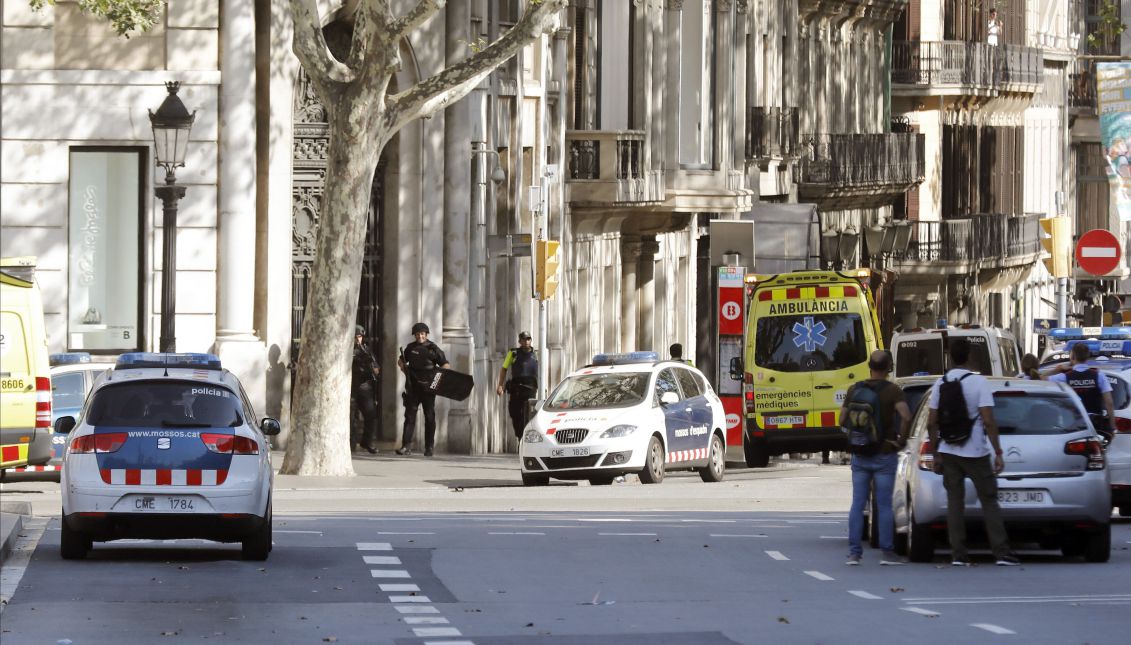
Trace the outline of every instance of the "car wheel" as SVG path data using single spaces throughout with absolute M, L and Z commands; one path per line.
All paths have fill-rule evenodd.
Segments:
M 1098 563 L 1106 562 L 1110 559 L 1111 545 L 1111 538 L 1110 525 L 1106 525 L 1098 532 L 1087 535 L 1084 547 L 1084 557 L 1087 562 Z
M 744 449 L 747 466 L 753 468 L 763 468 L 768 466 L 770 458 L 768 448 L 764 441 L 745 440 L 744 443 Z
M 701 478 L 704 482 L 715 483 L 722 481 L 724 477 L 726 465 L 725 460 L 725 450 L 723 446 L 722 441 L 718 435 L 712 435 L 708 456 L 708 465 L 702 468 L 698 471 Z
M 662 482 L 665 474 L 665 457 L 662 444 L 657 436 L 652 436 L 650 440 L 647 453 L 644 467 L 641 471 L 639 476 L 642 483 L 647 484 L 657 484 Z
M 84 533 L 71 529 L 66 520 L 65 516 L 61 516 L 60 554 L 63 559 L 70 560 L 84 559 L 92 547 L 92 540 Z
M 549 475 L 544 475 L 522 473 L 521 477 L 524 486 L 545 486 L 549 484 Z
M 615 477 L 607 476 L 609 477 L 600 477 L 590 478 L 589 481 L 590 485 L 595 486 L 600 486 L 611 485 Z
M 246 560 L 262 561 L 267 559 L 272 547 L 272 515 L 271 502 L 269 501 L 267 507 L 267 511 L 264 524 L 253 533 L 242 541 L 242 557 Z
M 907 535 L 908 557 L 913 562 L 931 562 L 934 557 L 933 536 L 928 526 L 916 523 L 913 508 L 909 507 L 909 523 Z
M 1124 505 L 1118 507 L 1119 516 L 1124 517 L 1131 517 L 1131 505 Z

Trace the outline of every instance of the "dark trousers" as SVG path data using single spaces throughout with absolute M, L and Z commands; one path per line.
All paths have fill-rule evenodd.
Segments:
M 405 408 L 405 413 L 402 437 L 402 446 L 407 447 L 413 443 L 415 430 L 418 406 L 423 408 L 425 432 L 425 451 L 431 451 L 434 446 L 436 425 L 435 418 L 435 401 L 436 395 L 423 386 L 415 386 L 410 384 L 402 396 Z
M 352 404 L 362 417 L 361 423 L 351 423 L 351 435 L 351 444 L 358 444 L 366 448 L 373 448 L 376 440 L 378 421 L 378 412 L 375 402 L 375 391 L 376 383 L 372 381 L 356 384 L 352 389 Z M 353 421 L 354 416 L 351 411 L 351 422 Z
M 528 403 L 531 397 L 525 394 L 511 394 L 508 403 L 508 410 L 516 438 L 521 438 L 525 426 L 527 421 L 527 411 Z
M 937 453 L 942 464 L 944 488 L 947 494 L 947 530 L 953 559 L 967 559 L 965 512 L 965 481 L 968 477 L 974 485 L 982 510 L 984 526 L 995 558 L 1010 553 L 1007 534 L 1002 519 L 997 496 L 998 488 L 991 456 L 968 458 L 945 453 Z

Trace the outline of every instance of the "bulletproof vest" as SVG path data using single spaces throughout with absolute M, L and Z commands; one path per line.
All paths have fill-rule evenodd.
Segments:
M 435 354 L 433 350 L 434 345 L 429 340 L 424 343 L 411 343 L 404 349 L 404 358 L 409 370 L 413 376 L 419 379 L 428 379 L 437 367 L 435 359 Z
M 375 358 L 369 350 L 368 347 L 355 345 L 354 350 L 352 368 L 352 378 L 355 383 L 360 383 L 369 381 L 374 379 L 373 370 L 375 363 Z
M 1079 397 L 1088 414 L 1103 414 L 1103 399 L 1098 383 L 1099 371 L 1091 368 L 1083 372 L 1074 370 L 1067 372 L 1066 381 Z
M 517 348 L 512 350 L 514 353 L 514 362 L 512 366 L 512 378 L 518 382 L 523 383 L 536 383 L 538 375 L 539 367 L 538 361 L 533 350 L 527 352 Z

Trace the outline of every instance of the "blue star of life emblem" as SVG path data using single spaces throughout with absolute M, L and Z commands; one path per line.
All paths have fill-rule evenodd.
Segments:
M 827 341 L 825 334 L 827 327 L 823 322 L 814 322 L 813 316 L 804 316 L 804 323 L 795 323 L 792 330 L 795 334 L 793 341 L 796 347 L 803 348 L 807 352 L 812 352 L 818 347 L 823 347 Z

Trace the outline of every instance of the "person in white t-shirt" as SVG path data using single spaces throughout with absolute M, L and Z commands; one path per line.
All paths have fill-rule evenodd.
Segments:
M 999 38 L 1001 34 L 1003 25 L 1002 21 L 998 17 L 997 9 L 991 9 L 989 13 L 989 19 L 987 25 L 987 43 L 992 46 L 997 46 L 999 43 Z
M 965 481 L 968 477 L 975 487 L 983 513 L 983 520 L 997 564 L 1003 566 L 1018 565 L 1019 561 L 1011 551 L 997 498 L 998 489 L 996 476 L 1004 467 L 996 423 L 993 414 L 993 391 L 986 378 L 966 368 L 970 355 L 970 344 L 965 338 L 950 339 L 948 349 L 954 368 L 948 371 L 943 378 L 950 382 L 959 379 L 969 418 L 974 420 L 968 440 L 958 444 L 942 441 L 939 434 L 940 378 L 932 387 L 929 400 L 928 432 L 934 452 L 934 472 L 942 474 L 947 496 L 947 526 L 953 566 L 970 566 L 966 542 L 965 507 Z

